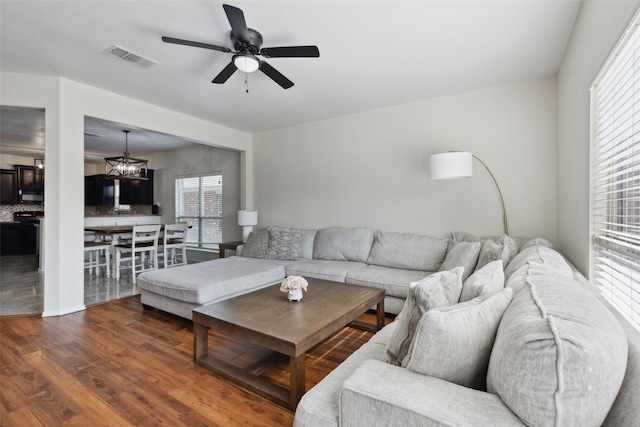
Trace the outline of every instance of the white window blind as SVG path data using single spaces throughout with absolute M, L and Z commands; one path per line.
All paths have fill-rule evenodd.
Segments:
M 209 249 L 218 249 L 218 245 L 222 240 L 222 174 L 200 176 L 175 179 L 176 214 L 176 221 L 188 223 L 191 227 L 187 233 L 187 246 L 192 248 Z
M 640 330 L 640 32 L 637 25 L 633 25 L 625 34 L 591 87 L 591 217 L 593 237 L 591 256 L 591 279 L 604 295 L 636 328 Z

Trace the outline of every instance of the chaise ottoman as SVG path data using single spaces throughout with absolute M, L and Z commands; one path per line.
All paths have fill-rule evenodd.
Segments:
M 192 320 L 192 310 L 203 305 L 223 300 L 280 282 L 284 279 L 286 261 L 259 259 L 252 259 L 234 256 L 229 258 L 219 259 L 172 268 L 153 270 L 141 273 L 137 278 L 137 283 L 141 290 L 141 301 L 144 306 L 156 308 Z

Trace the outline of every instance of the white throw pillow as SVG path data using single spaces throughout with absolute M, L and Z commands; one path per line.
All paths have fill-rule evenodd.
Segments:
M 484 389 L 487 370 L 492 349 L 499 323 L 512 298 L 512 289 L 506 288 L 501 291 L 487 294 L 470 301 L 446 307 L 441 307 L 430 310 L 419 321 L 407 356 L 401 365 L 414 372 L 435 377 L 464 386 L 479 389 Z
M 400 366 L 407 354 L 412 341 L 416 326 L 423 314 L 432 308 L 451 305 L 458 302 L 462 287 L 462 279 L 463 267 L 458 267 L 450 271 L 435 273 L 419 281 L 411 283 L 408 295 L 402 310 L 395 320 L 398 324 L 390 341 L 387 351 L 389 363 Z
M 476 270 L 480 269 L 490 262 L 500 259 L 503 261 L 503 266 L 506 266 L 508 264 L 510 259 L 509 248 L 503 244 L 496 243 L 492 240 L 488 240 L 483 243 L 481 248 L 477 265 Z
M 475 271 L 467 280 L 463 282 L 463 286 L 461 295 L 460 302 L 464 302 L 469 301 L 477 297 L 485 294 L 502 290 L 504 288 L 505 278 L 502 260 L 496 260 L 487 264 L 480 269 Z

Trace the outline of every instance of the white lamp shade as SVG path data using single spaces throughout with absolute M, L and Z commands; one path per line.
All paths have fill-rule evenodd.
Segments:
M 253 226 L 258 224 L 258 212 L 256 211 L 238 210 L 238 225 L 243 226 Z
M 472 175 L 472 153 L 468 152 L 448 152 L 430 156 L 430 171 L 431 179 L 437 180 L 440 179 L 453 179 L 473 176 Z
M 253 56 L 247 55 L 237 55 L 233 57 L 234 65 L 241 71 L 246 73 L 250 73 L 254 72 L 259 69 L 260 64 L 259 60 Z

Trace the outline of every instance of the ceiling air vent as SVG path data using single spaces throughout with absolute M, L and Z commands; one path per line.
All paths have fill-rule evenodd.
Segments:
M 159 63 L 152 60 L 141 56 L 125 49 L 117 45 L 114 45 L 102 53 L 112 57 L 116 58 L 145 69 L 157 64 Z

